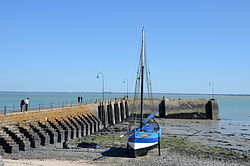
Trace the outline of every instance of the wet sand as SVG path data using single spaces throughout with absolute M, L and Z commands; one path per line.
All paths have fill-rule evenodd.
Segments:
M 197 142 L 206 145 L 216 147 L 220 147 L 237 151 L 243 153 L 250 153 L 250 124 L 245 123 L 226 121 L 201 120 L 196 120 L 174 119 L 158 119 L 158 121 L 161 125 L 163 129 L 163 133 L 177 136 L 177 137 L 189 140 L 193 142 Z
M 84 139 L 73 140 L 68 142 L 69 149 L 58 148 L 58 145 L 52 145 L 13 154 L 5 154 L 3 157 L 3 161 L 5 165 L 49 165 L 70 165 L 74 166 L 79 165 L 127 165 L 131 166 L 146 165 L 198 165 L 202 166 L 207 165 L 250 165 L 250 161 L 249 157 L 250 153 L 249 130 L 249 126 L 242 126 L 236 131 L 243 129 L 241 134 L 231 131 L 228 126 L 235 128 L 234 124 L 224 124 L 218 121 L 200 120 L 187 120 L 165 119 L 157 119 L 163 129 L 163 137 L 177 138 L 183 140 L 187 140 L 196 143 L 202 144 L 208 147 L 221 147 L 231 152 L 237 152 L 237 156 L 232 153 L 219 152 L 214 153 L 210 151 L 202 151 L 195 149 L 195 144 L 191 144 L 188 146 L 165 146 L 161 148 L 161 156 L 158 156 L 158 152 L 157 149 L 150 151 L 148 155 L 143 157 L 135 158 L 128 157 L 126 151 L 126 143 L 118 140 L 106 140 L 112 142 L 108 146 L 105 142 L 100 149 L 89 149 L 76 147 L 77 143 L 86 140 L 90 141 L 99 138 L 112 134 L 119 136 L 125 133 L 127 125 L 127 123 L 119 124 L 106 130 L 87 137 Z

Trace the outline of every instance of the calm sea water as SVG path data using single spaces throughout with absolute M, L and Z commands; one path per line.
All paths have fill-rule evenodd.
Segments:
M 102 100 L 102 93 L 95 93 L 61 92 L 0 92 L 0 111 L 3 111 L 3 107 L 8 106 L 9 108 L 14 107 L 18 108 L 21 99 L 29 97 L 30 99 L 30 105 L 35 106 L 42 103 L 47 104 L 51 103 L 55 104 L 66 103 L 73 103 L 77 102 L 77 96 L 83 96 L 85 102 L 93 102 L 97 100 Z M 220 114 L 221 119 L 224 120 L 241 121 L 245 122 L 250 123 L 250 96 L 238 96 L 216 95 L 215 97 L 219 104 Z M 206 95 L 181 95 L 159 94 L 152 95 L 156 98 L 161 98 L 165 95 L 165 98 L 209 98 L 212 96 Z M 116 97 L 122 97 L 125 95 L 122 93 L 109 93 L 104 95 L 106 99 L 112 99 L 112 100 Z M 132 93 L 128 96 L 132 97 Z

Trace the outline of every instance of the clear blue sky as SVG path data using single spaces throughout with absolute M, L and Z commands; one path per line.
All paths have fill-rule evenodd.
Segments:
M 101 80 L 96 78 L 96 74 L 101 70 L 105 76 L 105 90 L 116 92 L 123 91 L 127 88 L 122 82 L 125 77 L 129 80 L 129 91 L 133 92 L 137 66 L 139 58 L 141 37 L 141 26 L 145 26 L 146 32 L 147 52 L 152 76 L 153 92 L 183 93 L 210 93 L 212 88 L 208 86 L 210 81 L 215 82 L 215 93 L 239 93 L 250 94 L 250 0 L 175 0 L 171 1 L 163 0 L 154 1 L 140 0 L 104 0 L 79 1 L 53 0 L 23 0 L 0 0 L 0 91 L 101 91 Z

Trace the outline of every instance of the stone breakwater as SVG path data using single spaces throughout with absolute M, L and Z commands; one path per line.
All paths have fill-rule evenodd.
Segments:
M 173 98 L 169 99 L 156 99 L 150 100 L 145 99 L 144 102 L 144 113 L 149 114 L 153 110 L 155 111 L 157 116 L 163 118 L 184 119 L 206 119 L 219 120 L 219 106 L 217 101 L 213 99 L 180 99 Z M 139 114 L 140 108 L 140 100 L 135 100 L 137 101 L 129 101 L 129 110 L 138 110 L 137 112 L 135 111 L 130 111 L 131 114 Z
M 0 115 L 0 154 L 17 152 L 40 147 L 54 144 L 60 148 L 66 148 L 66 142 L 72 139 L 80 138 L 97 132 L 103 128 L 121 122 L 128 117 L 128 112 L 127 101 L 114 101 L 116 102 L 98 103 L 94 103 L 78 107 L 67 108 L 54 110 L 50 110 L 32 111 L 28 112 L 5 115 Z
M 219 106 L 217 101 L 213 99 L 163 99 L 160 104 L 159 107 L 159 116 L 161 117 L 179 119 L 207 119 L 218 120 L 220 119 L 219 114 Z

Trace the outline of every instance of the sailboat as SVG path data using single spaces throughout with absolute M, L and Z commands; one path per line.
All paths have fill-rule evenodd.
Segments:
M 162 130 L 160 125 L 156 122 L 155 118 L 155 114 L 152 107 L 149 106 L 150 104 L 153 105 L 152 88 L 151 89 L 150 73 L 147 62 L 145 47 L 144 26 L 142 29 L 142 42 L 139 65 L 137 72 L 136 86 L 130 119 L 130 125 L 128 134 L 127 151 L 130 154 L 135 157 L 147 155 L 148 151 L 158 146 L 159 154 L 160 156 L 160 139 L 162 134 Z

